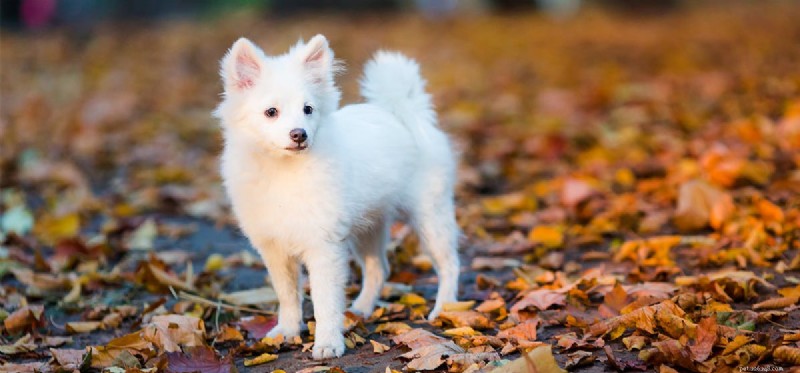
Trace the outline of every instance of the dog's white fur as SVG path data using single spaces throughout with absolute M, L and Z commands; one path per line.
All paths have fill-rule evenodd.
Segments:
M 436 127 L 436 116 L 417 63 L 397 53 L 380 52 L 367 64 L 361 86 L 366 103 L 339 107 L 340 92 L 333 79 L 339 67 L 325 37 L 319 34 L 306 43 L 300 42 L 285 55 L 267 56 L 245 37 L 235 42 L 220 64 L 225 90 L 224 97 L 215 114 L 221 119 L 225 142 L 221 168 L 225 186 L 240 226 L 265 262 L 280 303 L 278 323 L 269 335 L 298 336 L 302 321 L 302 292 L 299 285 L 300 264 L 305 265 L 309 276 L 316 328 L 313 358 L 318 359 L 342 356 L 345 348 L 342 332 L 346 282 L 348 278 L 348 251 L 352 252 L 363 270 L 362 290 L 351 306 L 351 311 L 370 316 L 390 270 L 385 251 L 392 221 L 402 216 L 412 223 L 433 260 L 439 279 L 439 290 L 430 318 L 434 319 L 445 304 L 456 300 L 459 270 L 457 250 L 458 230 L 454 214 L 455 157 L 447 136 Z M 290 139 L 289 132 L 298 127 L 308 133 L 305 150 Z M 266 109 L 277 108 L 278 116 L 266 117 Z M 314 109 L 310 115 L 303 112 L 306 104 Z

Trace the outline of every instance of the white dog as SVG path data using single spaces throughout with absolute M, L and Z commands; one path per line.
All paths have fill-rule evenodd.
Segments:
M 221 168 L 225 186 L 241 228 L 265 262 L 280 303 L 278 323 L 269 335 L 298 336 L 302 323 L 302 293 L 299 283 L 300 263 L 308 269 L 316 326 L 313 358 L 318 359 L 342 356 L 345 348 L 342 332 L 345 304 L 345 287 L 349 274 L 349 252 L 353 253 L 363 271 L 362 290 L 350 309 L 365 316 L 371 315 L 389 270 L 385 251 L 391 223 L 402 216 L 414 227 L 432 258 L 439 278 L 439 290 L 430 318 L 436 318 L 444 304 L 456 301 L 459 271 L 457 248 L 458 229 L 454 214 L 455 157 L 447 136 L 436 127 L 436 116 L 416 62 L 396 53 L 380 52 L 367 64 L 361 86 L 366 103 L 339 108 L 340 92 L 333 79 L 339 68 L 324 36 L 318 34 L 307 43 L 300 42 L 285 55 L 269 56 L 244 37 L 235 42 L 220 64 L 225 94 L 215 114 L 221 119 L 225 142 Z

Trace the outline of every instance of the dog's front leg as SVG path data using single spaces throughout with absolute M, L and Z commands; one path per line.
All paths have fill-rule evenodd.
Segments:
M 316 323 L 315 334 L 315 340 L 312 352 L 313 359 L 322 359 L 338 357 L 344 353 L 345 347 L 342 332 L 344 318 L 345 294 L 344 290 L 349 271 L 347 250 L 342 244 L 328 244 L 315 247 L 303 256 L 308 271 L 311 289 L 311 295 Z
M 280 334 L 286 337 L 293 337 L 299 335 L 302 322 L 302 294 L 299 288 L 299 264 L 296 258 L 292 257 L 281 252 L 269 251 L 262 254 L 268 270 L 271 282 L 274 288 L 279 301 L 279 309 L 278 324 L 266 335 L 270 337 L 275 337 Z

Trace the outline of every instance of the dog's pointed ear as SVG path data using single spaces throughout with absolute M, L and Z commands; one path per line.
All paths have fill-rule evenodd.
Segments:
M 322 34 L 318 34 L 311 39 L 303 48 L 301 53 L 302 61 L 305 67 L 309 72 L 315 81 L 323 81 L 332 76 L 335 70 L 334 61 L 334 54 L 330 47 L 326 38 Z
M 261 77 L 264 72 L 263 57 L 263 52 L 254 44 L 246 38 L 242 37 L 235 42 L 223 59 L 221 63 L 221 74 L 225 87 L 225 91 L 244 91 L 254 86 L 257 80 Z

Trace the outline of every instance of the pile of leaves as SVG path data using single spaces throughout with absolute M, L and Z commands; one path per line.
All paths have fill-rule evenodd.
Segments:
M 766 4 L 695 5 L 655 17 L 635 18 L 589 8 L 570 20 L 551 20 L 535 14 L 430 20 L 408 15 L 347 17 L 262 18 L 253 14 L 233 14 L 211 21 L 174 20 L 150 25 L 105 25 L 86 35 L 74 30 L 51 30 L 33 34 L 3 33 L 0 133 L 0 371 L 227 372 L 246 367 L 261 371 L 339 372 L 348 370 L 542 372 L 628 370 L 719 372 L 758 369 L 787 370 L 800 364 L 800 49 L 800 8 L 778 2 Z M 394 268 L 376 312 L 364 319 L 348 314 L 346 325 L 347 352 L 342 358 L 316 363 L 309 357 L 315 330 L 309 303 L 305 310 L 308 331 L 298 338 L 264 337 L 275 324 L 275 298 L 260 260 L 236 229 L 216 173 L 221 142 L 218 125 L 210 115 L 221 91 L 216 64 L 233 40 L 244 33 L 274 54 L 319 31 L 352 69 L 340 79 L 347 101 L 357 100 L 356 76 L 372 51 L 387 46 L 419 59 L 437 104 L 441 123 L 461 150 L 457 215 L 463 231 L 461 302 L 450 304 L 435 322 L 424 321 L 437 289 L 431 262 L 402 222 L 393 227 L 390 258 Z M 354 269 L 350 298 L 358 292 L 358 271 Z

